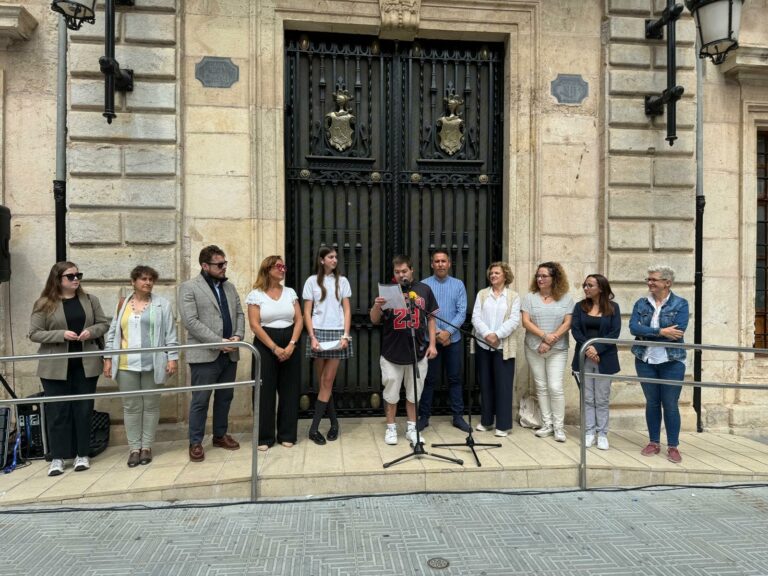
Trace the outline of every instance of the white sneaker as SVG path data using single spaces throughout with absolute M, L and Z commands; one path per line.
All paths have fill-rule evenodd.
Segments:
M 405 436 L 407 441 L 411 443 L 411 445 L 415 446 L 417 437 L 416 433 L 416 429 L 415 426 L 413 427 L 409 427 L 406 432 Z M 423 442 L 423 436 L 422 434 L 421 439 Z
M 76 456 L 74 464 L 74 469 L 76 472 L 88 470 L 90 467 L 89 457 L 85 456 Z
M 393 445 L 397 444 L 398 440 L 397 430 L 396 427 L 387 427 L 384 440 L 387 445 Z
M 486 427 L 479 423 L 476 426 L 476 430 L 482 432 L 490 431 L 488 430 L 490 429 Z
M 507 437 L 509 433 L 509 432 L 504 430 L 496 429 L 494 435 L 497 437 Z
M 535 432 L 535 436 L 540 438 L 544 438 L 552 435 L 553 433 L 553 427 L 550 425 L 545 425 L 539 429 Z
M 566 440 L 566 436 L 564 430 L 561 428 L 559 428 L 554 430 L 554 437 L 555 441 L 560 442 L 565 442 Z
M 599 435 L 597 441 L 597 445 L 598 449 L 603 450 L 608 450 L 609 448 L 609 443 L 607 438 L 608 437 L 603 435 Z
M 593 434 L 588 433 L 585 437 L 585 448 L 589 448 L 593 446 L 595 442 L 595 435 Z
M 49 467 L 48 476 L 57 476 L 63 474 L 64 470 L 64 461 L 61 459 L 53 459 Z

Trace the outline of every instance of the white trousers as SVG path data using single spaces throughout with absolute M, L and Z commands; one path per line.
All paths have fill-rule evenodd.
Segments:
M 564 424 L 565 402 L 563 386 L 563 379 L 567 362 L 568 353 L 567 349 L 560 350 L 554 349 L 544 354 L 540 354 L 526 346 L 525 351 L 525 356 L 533 374 L 544 427 L 552 426 L 556 429 L 562 428 Z
M 390 404 L 397 404 L 400 398 L 400 392 L 401 386 L 405 381 L 406 400 L 412 403 L 416 403 L 416 397 L 414 397 L 413 376 L 413 364 L 401 365 L 390 362 L 382 356 L 380 359 L 380 364 L 382 373 L 383 397 L 386 402 Z M 428 368 L 428 361 L 425 357 L 417 363 L 418 368 L 417 395 L 420 400 Z

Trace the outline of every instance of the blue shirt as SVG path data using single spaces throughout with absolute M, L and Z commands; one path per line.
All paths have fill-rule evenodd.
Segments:
M 430 287 L 437 301 L 440 311 L 440 316 L 455 326 L 461 327 L 466 320 L 467 300 L 466 289 L 462 281 L 450 276 L 441 281 L 433 275 L 421 281 Z M 451 336 L 451 344 L 461 340 L 461 335 L 458 330 L 439 318 L 436 318 L 437 330 L 443 330 L 449 332 Z

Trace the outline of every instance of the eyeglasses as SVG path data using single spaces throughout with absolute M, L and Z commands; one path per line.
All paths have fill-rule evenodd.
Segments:
M 66 278 L 71 282 L 75 281 L 76 279 L 80 281 L 83 277 L 83 273 L 81 272 L 77 272 L 79 273 L 62 274 L 61 276 L 62 278 Z
M 645 281 L 647 283 L 656 283 L 666 281 L 666 279 L 662 278 L 646 278 Z
M 215 266 L 219 268 L 220 269 L 222 269 L 228 265 L 228 261 L 224 261 L 222 262 L 208 262 L 206 263 L 210 266 Z
M 278 263 L 274 265 L 274 268 L 280 271 L 286 271 L 287 269 L 286 265 Z
M 593 285 L 587 284 L 586 283 L 582 285 L 583 290 L 584 289 L 592 288 L 596 288 L 598 287 L 597 285 Z
M 535 275 L 536 280 L 537 279 L 551 278 L 551 275 L 550 275 L 539 274 Z

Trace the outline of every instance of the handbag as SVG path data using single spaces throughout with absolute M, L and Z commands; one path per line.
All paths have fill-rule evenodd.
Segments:
M 542 424 L 542 418 L 540 409 L 536 397 L 529 394 L 527 394 L 520 400 L 519 411 L 519 422 L 521 427 L 526 428 L 540 428 Z
M 94 457 L 103 452 L 108 447 L 110 436 L 110 415 L 106 412 L 101 412 L 94 410 L 92 414 L 90 437 L 90 446 L 89 457 Z

